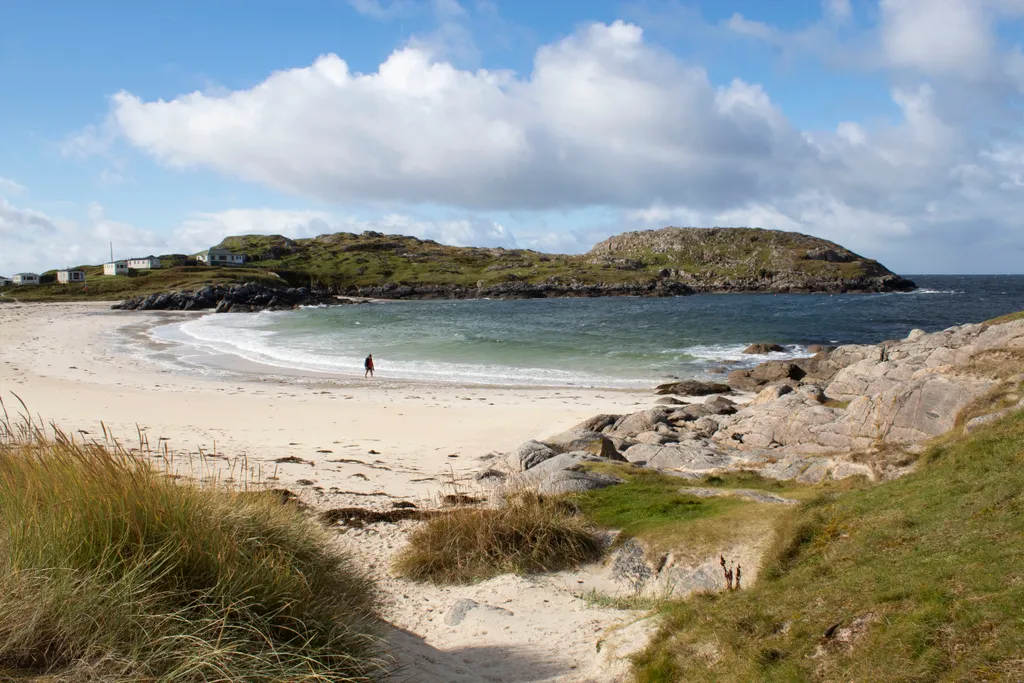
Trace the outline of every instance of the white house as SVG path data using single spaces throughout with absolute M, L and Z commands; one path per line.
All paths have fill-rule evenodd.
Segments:
M 0 287 L 3 287 L 8 286 L 11 284 L 11 280 L 8 278 L 0 276 Z
M 223 248 L 211 248 L 197 255 L 197 259 L 209 265 L 219 265 L 236 266 L 244 264 L 245 260 L 245 254 L 235 253 Z
M 128 268 L 137 270 L 150 269 L 157 269 L 161 268 L 161 263 L 160 259 L 152 256 L 144 258 L 130 259 L 127 262 Z
M 87 280 L 84 271 L 78 270 L 62 270 L 57 272 L 57 281 L 62 284 L 83 283 Z
M 18 273 L 13 276 L 12 279 L 13 284 L 21 286 L 28 285 L 39 285 L 39 275 L 34 273 Z
M 103 267 L 104 269 L 104 275 L 128 275 L 128 264 L 124 261 L 112 261 L 114 262 L 105 263 Z

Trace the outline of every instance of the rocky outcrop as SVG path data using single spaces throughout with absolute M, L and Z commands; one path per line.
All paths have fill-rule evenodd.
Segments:
M 673 394 L 687 396 L 701 396 L 713 394 L 730 393 L 732 388 L 727 384 L 712 382 L 705 382 L 694 380 L 685 380 L 666 383 L 657 386 L 655 390 L 657 394 L 662 395 Z
M 227 312 L 253 312 L 267 310 L 288 310 L 303 306 L 350 304 L 354 302 L 321 292 L 313 292 L 304 287 L 281 289 L 253 283 L 247 283 L 242 285 L 220 286 L 207 286 L 197 291 L 183 291 L 160 293 L 135 297 L 113 305 L 111 309 L 128 310 L 174 310 L 178 311 L 213 310 L 218 313 Z
M 599 415 L 542 444 L 527 442 L 512 456 L 510 471 L 528 474 L 538 468 L 528 481 L 549 490 L 579 490 L 573 487 L 614 485 L 609 479 L 588 480 L 587 463 L 620 460 L 688 479 L 728 470 L 751 470 L 769 478 L 812 483 L 858 475 L 873 478 L 898 475 L 906 466 L 871 465 L 871 454 L 891 447 L 913 453 L 928 440 L 952 429 L 961 410 L 1002 382 L 1024 382 L 1024 319 L 997 325 L 965 325 L 930 334 L 915 331 L 907 339 L 871 345 L 843 346 L 795 361 L 772 361 L 729 375 L 744 388 L 758 388 L 761 393 L 742 406 L 723 396 L 681 405 L 661 405 L 627 415 Z M 996 417 L 971 419 L 967 428 L 973 430 Z M 537 460 L 540 450 L 542 465 L 529 469 L 521 463 Z M 552 476 L 557 469 L 571 469 L 575 474 Z M 1019 401 L 1019 390 L 1006 394 Z
M 777 344 L 755 343 L 748 346 L 742 353 L 745 354 L 762 355 L 772 353 L 783 353 L 788 350 L 784 347 Z
M 650 279 L 645 281 L 604 283 L 566 282 L 558 277 L 535 283 L 516 281 L 486 284 L 482 281 L 475 286 L 429 283 L 388 283 L 380 285 L 337 287 L 337 292 L 342 295 L 384 299 L 518 299 L 623 296 L 646 296 L 661 297 L 689 295 L 695 293 L 694 288 L 680 282 L 666 279 Z

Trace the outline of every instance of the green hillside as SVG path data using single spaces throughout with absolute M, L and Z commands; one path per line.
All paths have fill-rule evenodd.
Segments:
M 97 266 L 87 267 L 88 289 L 45 284 L 34 291 L 18 287 L 16 296 L 27 300 L 57 298 L 115 298 L 213 284 L 257 280 L 289 286 L 305 286 L 350 295 L 408 297 L 532 296 L 674 293 L 713 291 L 882 291 L 913 288 L 913 283 L 896 276 L 875 261 L 864 258 L 830 242 L 796 233 L 746 228 L 669 228 L 618 235 L 579 255 L 546 254 L 530 250 L 447 246 L 434 241 L 372 232 L 331 234 L 294 240 L 278 235 L 249 235 L 226 238 L 219 246 L 247 255 L 245 269 L 209 267 L 183 257 L 172 258 L 169 268 L 119 277 L 104 277 Z
M 879 681 L 902 682 L 947 681 L 1020 681 L 1024 675 L 1024 434 L 1024 411 L 1018 411 L 969 437 L 947 437 L 930 448 L 916 472 L 894 481 L 819 498 L 795 511 L 781 529 L 756 586 L 741 591 L 699 597 L 666 607 L 666 622 L 658 638 L 636 661 L 640 682 L 693 681 Z

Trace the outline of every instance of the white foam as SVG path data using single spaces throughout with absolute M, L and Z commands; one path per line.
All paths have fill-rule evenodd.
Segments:
M 229 318 L 208 316 L 155 330 L 152 335 L 158 339 L 175 342 L 204 351 L 233 355 L 251 362 L 284 369 L 347 376 L 362 376 L 362 356 L 340 354 L 330 347 L 328 340 L 302 348 L 296 339 L 290 347 L 274 346 L 271 342 L 279 333 L 257 328 L 259 313 L 256 318 L 239 316 Z M 642 388 L 650 386 L 651 380 L 607 377 L 585 372 L 574 372 L 548 368 L 503 366 L 494 364 L 456 363 L 416 360 L 392 361 L 376 358 L 376 370 L 391 378 L 441 382 L 531 386 L 563 386 Z

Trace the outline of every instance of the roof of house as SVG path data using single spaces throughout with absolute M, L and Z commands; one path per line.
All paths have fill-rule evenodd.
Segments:
M 17 273 L 12 277 L 25 276 L 29 276 L 38 277 L 38 273 L 27 272 L 23 272 L 21 273 Z

